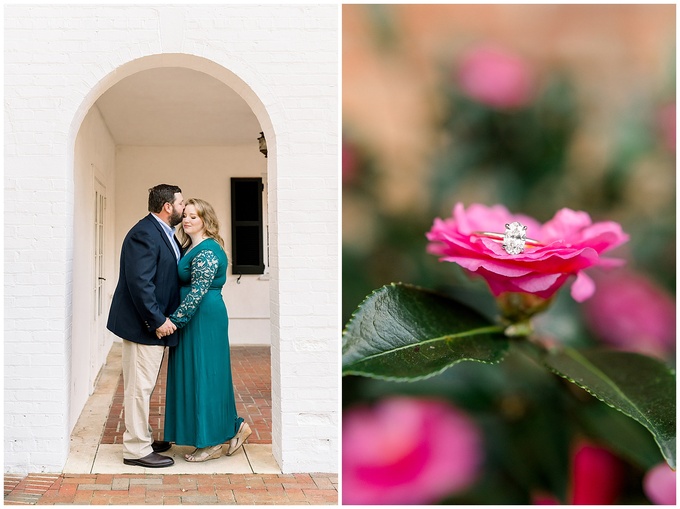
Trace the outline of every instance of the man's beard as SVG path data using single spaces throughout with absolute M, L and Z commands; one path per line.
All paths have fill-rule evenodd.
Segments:
M 169 223 L 171 227 L 174 227 L 182 221 L 182 213 L 179 213 L 175 211 L 174 210 L 172 215 L 171 215 L 169 219 Z

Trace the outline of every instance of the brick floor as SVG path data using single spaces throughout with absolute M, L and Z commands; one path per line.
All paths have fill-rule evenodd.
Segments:
M 253 432 L 249 439 L 249 443 L 271 443 L 271 365 L 270 348 L 266 346 L 237 346 L 231 348 L 232 374 L 238 414 L 248 422 Z M 124 430 L 123 381 L 121 373 L 101 442 L 103 444 L 121 444 Z M 163 361 L 158 382 L 151 399 L 150 422 L 156 439 L 162 439 L 164 421 L 167 368 L 167 355 Z
M 275 504 L 288 505 L 338 505 L 337 475 L 319 474 L 259 474 L 188 475 L 68 474 L 64 475 L 30 474 L 17 484 L 4 499 L 4 505 L 102 504 L 109 505 L 146 505 L 185 504 L 192 505 L 215 504 L 269 505 Z
M 6 496 L 14 490 L 17 486 L 24 478 L 25 476 L 18 474 L 4 474 L 4 495 Z
M 192 505 L 215 504 L 265 505 L 338 505 L 338 475 L 322 473 L 300 474 L 223 474 L 219 475 L 107 474 L 32 474 L 26 476 L 10 474 L 4 476 L 4 505 L 102 504 L 109 505 Z M 232 347 L 232 368 L 238 413 L 251 425 L 253 432 L 249 440 L 255 443 L 271 443 L 271 425 L 270 348 L 265 347 Z M 121 376 L 108 417 L 101 444 L 121 443 L 124 430 L 122 380 Z M 152 400 L 152 425 L 158 438 L 162 436 L 164 422 L 165 386 L 167 363 L 164 359 L 161 375 Z
M 9 474 L 5 474 L 5 492 L 4 501 L 5 505 L 32 505 L 36 504 L 61 476 L 57 474 L 30 474 L 27 476 L 18 476 Z

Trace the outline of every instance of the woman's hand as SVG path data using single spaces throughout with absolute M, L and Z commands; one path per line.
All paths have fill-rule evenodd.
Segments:
M 175 332 L 177 328 L 175 324 L 167 317 L 164 324 L 156 330 L 156 334 L 158 339 L 160 339 Z

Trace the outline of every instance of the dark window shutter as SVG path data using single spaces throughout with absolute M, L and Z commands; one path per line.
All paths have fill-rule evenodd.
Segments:
M 263 231 L 262 202 L 263 186 L 261 178 L 231 178 L 231 217 L 232 251 L 231 255 L 232 273 L 237 274 L 264 274 L 263 246 Z

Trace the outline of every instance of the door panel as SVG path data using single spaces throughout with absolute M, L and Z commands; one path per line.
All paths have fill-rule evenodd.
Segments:
M 105 302 L 106 290 L 105 267 L 105 228 L 106 190 L 103 184 L 95 177 L 94 186 L 94 256 L 93 265 L 94 269 L 93 280 L 93 305 L 94 313 L 91 339 L 92 343 L 90 363 L 90 386 L 93 387 L 101 365 L 101 357 L 103 353 L 105 338 L 106 307 Z

